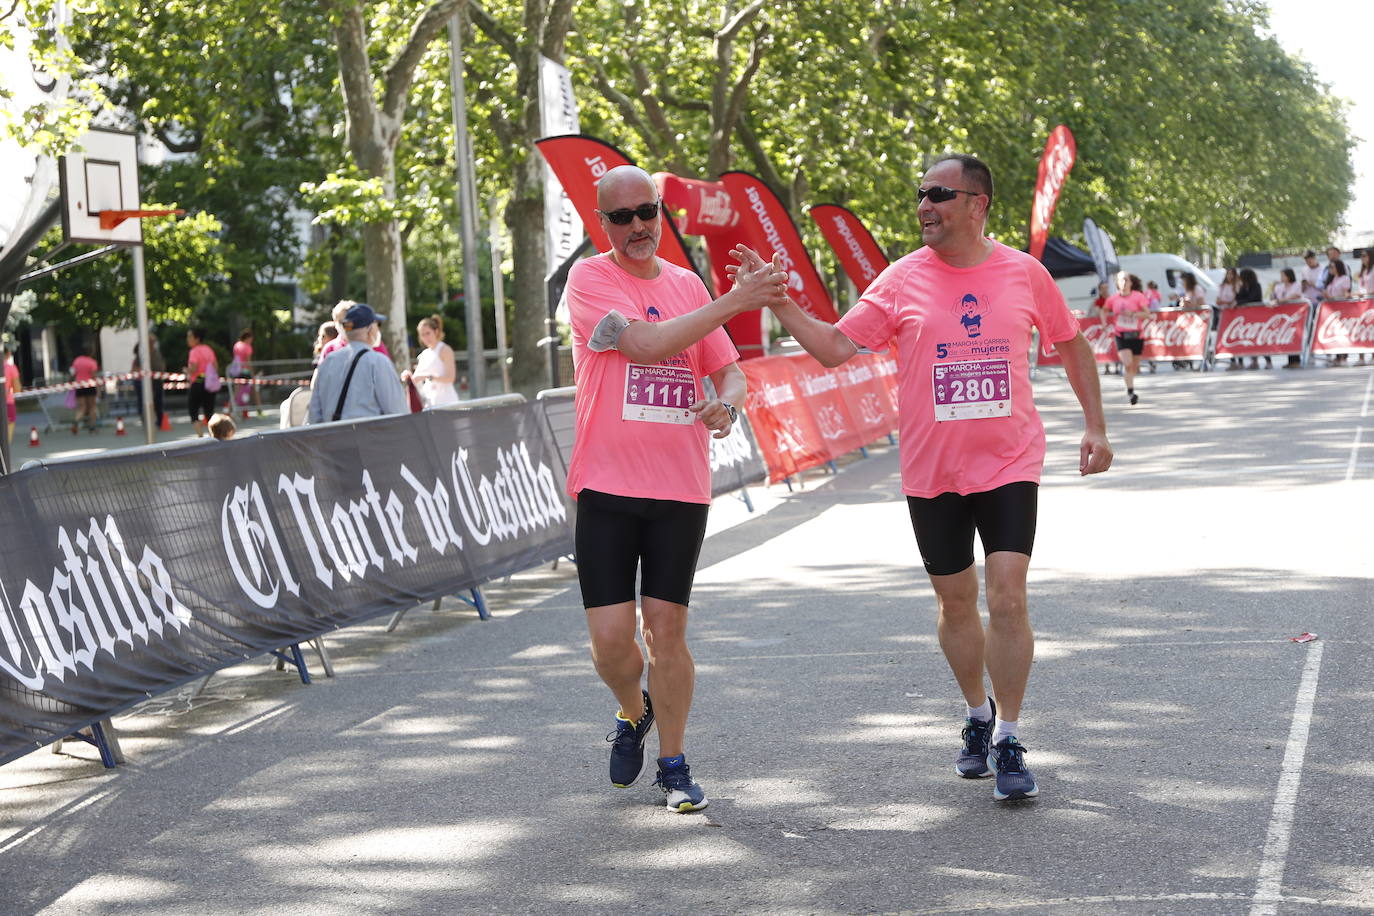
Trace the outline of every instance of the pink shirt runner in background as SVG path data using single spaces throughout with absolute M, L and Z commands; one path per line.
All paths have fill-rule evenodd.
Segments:
M 208 366 L 215 365 L 218 369 L 217 357 L 211 347 L 202 343 L 192 348 L 188 356 L 188 365 L 191 370 L 187 379 L 188 383 L 197 381 L 203 377 Z
M 1108 298 L 1104 308 L 1111 319 L 1114 329 L 1118 334 L 1125 331 L 1138 332 L 1141 326 L 1141 316 L 1127 314 L 1131 312 L 1148 311 L 1149 305 L 1145 294 L 1138 292 L 1132 292 L 1124 295 L 1114 295 Z
M 72 371 L 74 380 L 79 382 L 91 380 L 99 370 L 99 365 L 97 361 L 91 357 L 84 355 L 80 355 L 74 360 L 72 366 Z
M 623 419 L 623 412 L 631 394 L 629 374 L 632 361 L 617 350 L 595 353 L 586 344 L 599 320 L 614 308 L 632 322 L 667 320 L 691 312 L 712 300 L 697 274 L 659 259 L 661 271 L 656 279 L 644 280 L 629 275 L 606 254 L 579 261 L 571 270 L 565 292 L 571 317 L 576 387 L 576 437 L 568 471 L 568 492 L 575 497 L 583 488 L 623 496 L 709 504 L 711 500 L 708 429 L 696 418 L 689 424 Z M 737 361 L 739 356 L 724 330 L 717 328 L 697 343 L 656 365 L 691 377 L 691 402 L 703 398 L 701 379 Z
M 248 342 L 240 340 L 234 343 L 232 350 L 233 358 L 238 360 L 246 369 L 251 363 L 253 352 L 253 348 Z
M 837 327 L 858 345 L 882 350 L 895 338 L 898 353 L 902 486 L 904 494 L 927 499 L 946 492 L 966 494 L 989 491 L 1012 482 L 1039 482 L 1045 453 L 1045 431 L 1034 405 L 1028 370 L 1032 328 L 1038 328 L 1043 339 L 1055 344 L 1075 338 L 1079 327 L 1059 290 L 1040 261 L 997 242 L 988 260 L 973 268 L 952 268 L 924 247 L 893 263 L 870 285 L 854 308 L 842 317 Z M 1009 415 L 937 421 L 936 402 L 949 394 L 936 385 L 936 372 L 957 373 L 971 370 L 973 380 L 989 382 L 995 394 L 1002 378 L 1010 381 Z
M 347 347 L 348 341 L 344 332 L 342 332 L 323 345 L 321 349 L 319 358 L 322 363 L 324 358 L 336 350 Z
M 16 400 L 15 391 L 19 387 L 20 377 L 20 373 L 18 367 L 13 363 L 6 361 L 4 364 L 4 376 L 6 388 L 6 402 L 11 405 L 15 404 Z

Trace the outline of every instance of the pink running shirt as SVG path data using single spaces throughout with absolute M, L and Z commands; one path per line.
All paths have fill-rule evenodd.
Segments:
M 84 355 L 80 355 L 74 360 L 72 366 L 72 372 L 75 381 L 88 381 L 94 378 L 95 374 L 99 369 L 99 365 L 96 360 L 91 357 Z
M 189 384 L 203 378 L 208 367 L 213 364 L 218 370 L 217 357 L 212 348 L 203 343 L 197 345 L 190 350 L 188 357 L 188 366 L 191 370 L 187 380 Z
M 253 349 L 250 343 L 241 340 L 234 343 L 232 350 L 233 354 L 233 358 L 239 360 L 241 364 L 247 365 L 251 363 Z
M 629 376 L 630 359 L 614 349 L 596 354 L 586 346 L 597 323 L 613 308 L 630 320 L 664 321 L 694 311 L 712 300 L 701 280 L 692 272 L 659 259 L 660 275 L 652 280 L 637 279 L 618 266 L 607 253 L 580 261 L 571 270 L 565 293 L 571 317 L 576 387 L 576 437 L 568 471 L 568 492 L 575 498 L 583 488 L 623 496 L 706 504 L 711 502 L 708 429 L 695 417 L 689 425 L 621 418 L 632 383 Z M 688 370 L 692 379 L 692 402 L 703 398 L 701 379 L 737 361 L 739 356 L 723 329 L 717 328 L 697 343 L 656 365 Z
M 348 341 L 345 332 L 340 332 L 337 336 L 331 339 L 322 346 L 320 353 L 319 358 L 320 364 L 330 353 L 348 346 Z
M 1105 313 L 1110 317 L 1114 330 L 1118 334 L 1127 331 L 1138 332 L 1140 328 L 1141 316 L 1129 316 L 1124 313 L 1146 310 L 1150 307 L 1144 293 L 1132 292 L 1124 295 L 1116 294 L 1108 298 L 1104 306 Z
M 854 308 L 842 317 L 837 327 L 856 344 L 876 350 L 886 348 L 895 337 L 899 370 L 900 441 L 903 494 L 929 499 L 947 491 L 968 495 L 1023 481 L 1039 483 L 1045 452 L 1044 429 L 1034 405 L 1029 375 L 1029 354 L 1033 326 L 1051 344 L 1074 339 L 1079 326 L 1045 267 L 1029 255 L 996 242 L 992 254 L 979 266 L 955 269 L 925 246 L 893 263 L 870 285 Z M 968 383 L 980 393 L 972 399 L 991 412 L 1006 411 L 1009 415 L 937 420 L 937 408 L 950 412 L 969 405 L 958 400 Z M 1003 381 L 1009 385 L 1010 401 L 985 399 L 1000 397 Z

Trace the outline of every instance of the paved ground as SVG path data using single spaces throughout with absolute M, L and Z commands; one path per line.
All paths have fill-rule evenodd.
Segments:
M 610 699 L 591 671 L 573 571 L 540 569 L 487 591 L 497 618 L 484 624 L 460 605 L 412 612 L 392 636 L 369 624 L 331 639 L 339 675 L 309 687 L 261 662 L 227 671 L 200 698 L 170 694 L 118 719 L 129 764 L 107 773 L 86 745 L 36 753 L 0 769 L 0 880 L 6 913 L 570 913 L 759 913 L 1306 914 L 1374 911 L 1369 688 L 1374 451 L 1374 371 L 1350 369 L 1200 375 L 1168 372 L 1140 379 L 1141 405 L 1127 408 L 1116 377 L 1105 378 L 1117 465 L 1107 476 L 1077 478 L 1077 412 L 1062 376 L 1042 377 L 1037 387 L 1051 439 L 1031 592 L 1039 651 L 1022 730 L 1043 789 L 1039 800 L 1007 806 L 992 801 L 990 784 L 952 776 L 961 705 L 934 640 L 932 592 L 914 568 L 914 547 L 897 486 L 896 450 L 881 448 L 796 492 L 754 489 L 755 515 L 731 498 L 718 501 L 695 595 L 693 638 L 700 676 L 688 755 L 713 804 L 695 816 L 666 813 L 648 782 L 616 791 L 605 778 Z M 1288 639 L 1306 630 L 1321 637 L 1304 645 Z

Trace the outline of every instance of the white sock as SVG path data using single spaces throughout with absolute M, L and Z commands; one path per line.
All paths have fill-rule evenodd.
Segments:
M 980 707 L 975 708 L 966 705 L 966 717 L 980 721 L 987 722 L 993 718 L 992 710 L 990 701 L 986 698 Z
M 996 720 L 990 743 L 994 746 L 1006 737 L 1017 737 L 1019 740 L 1018 729 L 1018 721 L 1012 720 L 1013 721 L 1004 720 L 999 717 Z

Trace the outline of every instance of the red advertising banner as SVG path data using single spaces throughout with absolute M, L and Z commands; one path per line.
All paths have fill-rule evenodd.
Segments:
M 1348 301 L 1324 301 L 1319 304 L 1311 352 L 1315 354 L 1362 354 L 1374 352 L 1374 299 Z
M 847 276 L 861 294 L 889 263 L 870 233 L 857 216 L 845 207 L 833 204 L 821 204 L 812 207 L 808 211 L 837 257 Z
M 883 433 L 864 439 L 852 415 L 843 390 L 844 379 L 839 371 L 825 367 L 808 354 L 781 357 L 792 361 L 796 376 L 796 382 L 813 416 L 831 459 L 862 447 Z
M 839 390 L 843 396 L 852 422 L 858 434 L 860 447 L 892 433 L 897 427 L 897 414 L 895 400 L 890 394 L 883 374 L 879 357 L 874 354 L 863 354 L 852 358 L 832 371 L 840 377 Z
M 1304 333 L 1311 306 L 1304 302 L 1295 304 L 1265 305 L 1249 305 L 1220 310 L 1220 317 L 1214 356 L 1219 358 L 1300 354 L 1304 345 Z
M 658 172 L 653 175 L 665 205 L 673 215 L 683 233 L 690 235 L 709 235 L 737 226 L 740 222 L 740 213 L 734 206 L 729 192 L 722 183 L 682 178 L 667 172 Z
M 831 323 L 838 321 L 838 315 L 827 290 L 807 252 L 797 229 L 786 209 L 764 182 L 747 172 L 731 171 L 723 174 L 721 179 L 742 216 L 742 224 L 751 245 L 767 260 L 777 253 L 789 275 L 789 294 L 807 314 Z
M 1099 316 L 1079 316 L 1080 330 L 1091 347 L 1097 363 L 1114 363 L 1119 360 L 1111 327 L 1103 324 Z M 1053 344 L 1041 338 L 1036 363 L 1037 367 L 1062 366 L 1062 360 Z
M 745 407 L 760 450 L 768 467 L 768 483 L 775 483 L 804 470 L 822 465 L 832 459 L 806 401 L 795 382 L 795 369 L 789 358 L 776 356 L 746 361 L 741 365 L 749 384 Z
M 1074 165 L 1076 154 L 1076 144 L 1072 134 L 1065 125 L 1059 125 L 1049 134 L 1039 167 L 1030 223 L 1030 240 L 1029 253 L 1038 260 L 1042 257 L 1055 207 L 1069 172 Z
M 609 251 L 611 246 L 596 214 L 596 186 L 602 176 L 612 168 L 633 163 L 616 148 L 595 138 L 578 133 L 539 139 L 536 144 L 574 205 L 590 238 L 599 252 Z M 664 260 L 695 271 L 696 267 L 688 255 L 672 219 L 665 214 L 666 231 L 662 233 L 658 253 Z M 547 265 L 550 271 L 559 265 Z
M 1211 313 L 1210 309 L 1164 309 L 1152 313 L 1145 323 L 1143 331 L 1143 349 L 1142 358 L 1148 360 L 1204 360 Z

